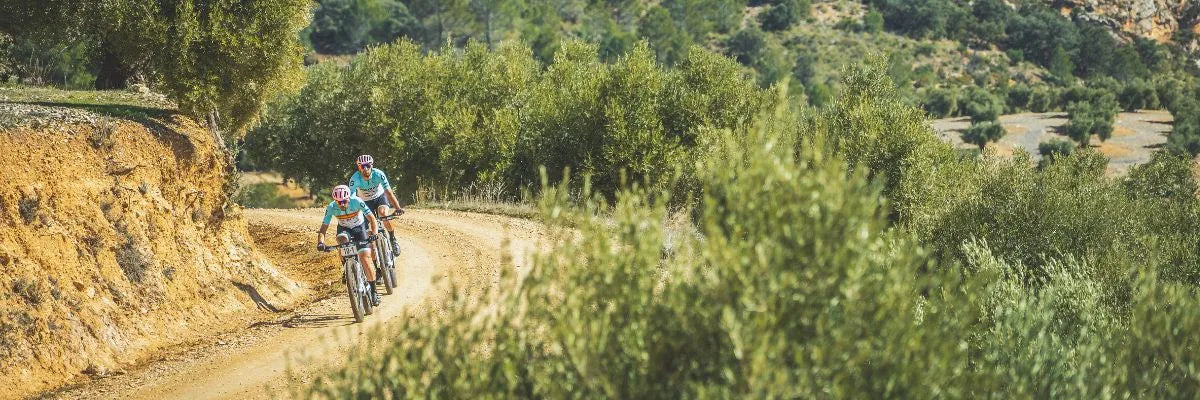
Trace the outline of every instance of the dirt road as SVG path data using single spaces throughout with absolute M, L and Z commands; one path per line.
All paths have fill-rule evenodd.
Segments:
M 1122 174 L 1133 166 L 1149 161 L 1150 157 L 1166 140 L 1166 135 L 1170 132 L 1172 119 L 1169 112 L 1144 110 L 1136 112 L 1122 112 L 1117 115 L 1113 137 L 1103 143 L 1097 138 L 1092 138 L 1091 145 L 1110 159 L 1109 172 Z M 1002 155 L 1011 154 L 1016 149 L 1023 149 L 1031 154 L 1035 161 L 1039 159 L 1038 144 L 1055 139 L 1071 140 L 1057 131 L 1068 122 L 1065 113 L 1027 113 L 1002 116 L 998 119 L 1008 133 L 996 143 L 988 145 Z M 932 121 L 932 125 L 942 139 L 961 148 L 973 148 L 974 145 L 963 143 L 961 133 L 971 125 L 967 117 Z
M 381 328 L 407 317 L 407 311 L 415 307 L 436 307 L 434 298 L 446 293 L 449 282 L 477 287 L 496 284 L 501 268 L 515 268 L 518 275 L 542 237 L 541 225 L 528 221 L 488 215 L 441 211 L 412 210 L 398 220 L 397 234 L 402 250 L 398 265 L 399 284 L 395 294 L 383 297 L 383 304 L 362 324 L 353 324 L 347 299 L 341 293 L 288 313 L 282 313 L 274 320 L 255 323 L 239 331 L 215 338 L 208 344 L 162 356 L 159 360 L 122 375 L 95 380 L 81 387 L 44 396 L 50 398 L 219 399 L 269 398 L 286 395 L 289 373 L 307 383 L 316 374 L 346 360 L 346 354 L 365 340 L 368 330 Z M 291 231 L 289 241 L 313 243 L 312 232 L 321 219 L 320 210 L 246 210 L 250 224 L 271 224 L 282 232 Z M 329 274 L 297 278 L 315 285 L 338 285 L 339 273 L 335 256 L 328 256 Z M 511 256 L 511 265 L 502 262 L 504 253 Z

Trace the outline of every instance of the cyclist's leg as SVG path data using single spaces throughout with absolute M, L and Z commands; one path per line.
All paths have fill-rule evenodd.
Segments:
M 386 197 L 382 196 L 379 198 L 371 201 L 370 205 L 376 212 L 376 216 L 384 216 L 391 215 L 393 211 L 387 202 Z M 399 247 L 398 246 L 394 228 L 392 220 L 384 220 L 383 224 L 389 235 L 393 255 L 398 254 Z

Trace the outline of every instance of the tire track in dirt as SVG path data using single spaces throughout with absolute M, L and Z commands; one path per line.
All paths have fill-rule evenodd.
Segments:
M 347 300 L 341 290 L 331 297 L 282 315 L 271 321 L 260 321 L 239 331 L 217 337 L 207 344 L 164 356 L 127 374 L 95 380 L 75 388 L 42 396 L 46 398 L 219 399 L 252 399 L 286 395 L 289 373 L 305 382 L 346 360 L 346 355 L 365 341 L 370 330 L 382 328 L 408 317 L 410 311 L 440 306 L 440 298 L 446 297 L 453 284 L 469 296 L 478 296 L 498 283 L 502 268 L 515 268 L 517 274 L 523 274 L 531 254 L 543 240 L 544 233 L 539 223 L 498 216 L 431 210 L 413 210 L 394 221 L 402 251 L 398 260 L 399 283 L 395 294 L 383 297 L 383 304 L 362 324 L 353 324 Z M 272 225 L 310 243 L 316 238 L 313 232 L 320 221 L 321 210 L 247 210 L 245 214 L 250 223 Z M 335 255 L 328 258 L 329 271 L 322 283 L 319 277 L 298 277 L 314 286 L 334 284 L 340 288 L 340 270 Z

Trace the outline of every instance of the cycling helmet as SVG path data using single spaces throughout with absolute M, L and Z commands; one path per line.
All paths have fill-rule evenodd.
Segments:
M 368 155 L 362 155 L 357 158 L 357 165 L 361 168 L 370 168 L 374 161 L 372 156 Z
M 351 196 L 351 192 L 348 186 L 344 185 L 338 185 L 332 189 L 332 196 L 335 201 L 340 205 L 344 207 L 348 202 Z

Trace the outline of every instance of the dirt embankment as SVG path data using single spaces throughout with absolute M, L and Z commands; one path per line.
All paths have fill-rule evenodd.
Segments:
M 225 329 L 257 313 L 272 312 L 309 294 L 309 289 L 285 277 L 253 249 L 243 220 L 225 207 L 229 165 L 212 136 L 189 119 L 165 111 L 136 121 L 103 117 L 82 110 L 0 103 L 0 113 L 10 121 L 38 121 L 30 116 L 58 113 L 71 116 L 54 123 L 0 124 L 0 239 L 0 398 L 13 398 L 68 384 L 85 376 L 121 373 L 124 367 L 146 360 L 161 349 L 186 344 L 200 336 Z

